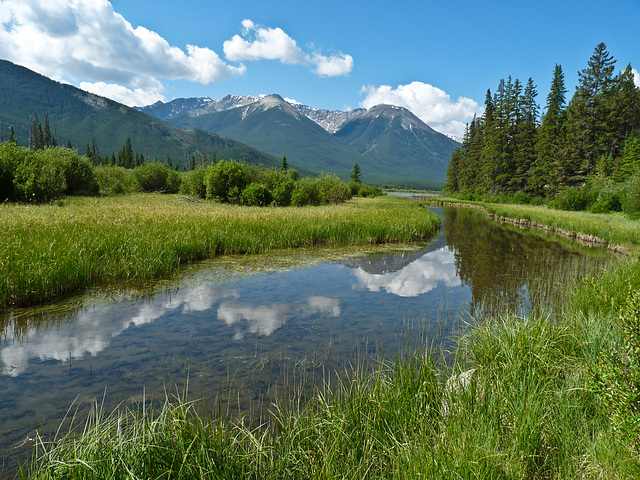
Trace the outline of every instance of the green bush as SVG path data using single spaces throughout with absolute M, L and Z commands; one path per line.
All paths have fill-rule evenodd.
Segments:
M 130 193 L 135 190 L 135 183 L 132 177 L 132 172 L 125 169 L 124 167 L 99 165 L 95 168 L 96 176 L 99 187 L 99 192 L 107 194 L 121 194 Z
M 329 203 L 338 204 L 343 203 L 352 197 L 350 188 L 346 183 L 341 180 L 334 174 L 322 174 L 318 179 L 318 188 L 320 195 L 321 203 Z
M 183 173 L 182 181 L 180 185 L 179 192 L 196 197 L 205 199 L 206 195 L 206 188 L 204 180 L 207 169 L 205 166 L 198 166 L 193 170 Z
M 163 192 L 167 191 L 167 181 L 169 170 L 167 167 L 154 161 L 145 163 L 135 168 L 133 173 L 135 179 L 143 192 Z
M 292 199 L 292 195 L 296 187 L 296 183 L 293 179 L 288 176 L 284 176 L 281 181 L 274 186 L 272 190 L 272 195 L 274 201 L 277 206 L 290 206 Z
M 581 187 L 570 187 L 565 189 L 558 194 L 555 199 L 549 203 L 549 207 L 561 210 L 574 211 L 581 211 L 586 210 L 597 200 L 597 191 L 588 186 Z
M 629 443 L 636 453 L 640 453 L 640 294 L 629 287 L 626 300 L 619 310 L 617 326 L 619 330 L 619 335 L 609 348 L 603 349 L 595 374 L 594 389 L 601 397 L 606 416 L 611 419 L 615 432 L 624 443 Z
M 296 184 L 295 188 L 292 193 L 291 200 L 291 204 L 296 206 L 313 205 L 321 205 L 321 197 L 317 179 L 305 177 L 299 180 Z
M 205 175 L 204 182 L 206 189 L 206 198 L 217 200 L 223 202 L 230 202 L 234 203 L 239 201 L 240 194 L 247 184 L 247 176 L 242 164 L 232 160 L 222 160 L 217 163 L 209 166 Z
M 67 188 L 66 177 L 62 162 L 50 156 L 45 150 L 33 152 L 22 163 L 17 166 L 14 179 L 14 185 L 17 199 L 21 201 L 40 203 L 48 202 L 58 198 L 63 195 Z
M 380 187 L 367 185 L 361 185 L 357 193 L 358 196 L 363 197 L 375 197 L 383 195 L 383 191 Z
M 271 193 L 266 186 L 260 183 L 252 183 L 243 190 L 240 196 L 241 205 L 256 206 L 260 206 L 262 207 L 271 204 L 273 198 Z
M 0 145 L 0 201 L 10 200 L 11 201 L 15 200 L 14 182 L 15 172 L 18 166 L 24 162 L 27 157 L 31 156 L 33 152 L 27 148 L 18 146 L 15 142 L 5 142 Z
M 166 193 L 178 193 L 181 185 L 182 179 L 183 178 L 181 173 L 172 169 L 168 169 L 167 175 L 166 186 Z
M 622 203 L 622 210 L 629 218 L 638 220 L 640 217 L 640 176 L 636 176 L 629 181 L 627 193 Z
M 54 147 L 35 152 L 36 155 L 41 155 L 44 159 L 45 163 L 58 164 L 62 167 L 65 175 L 66 185 L 66 194 L 95 194 L 99 192 L 99 187 L 94 166 L 86 157 L 78 155 L 77 151 L 69 148 Z

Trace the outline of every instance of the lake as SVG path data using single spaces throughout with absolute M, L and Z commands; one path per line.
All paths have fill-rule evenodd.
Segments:
M 325 380 L 356 362 L 394 358 L 402 349 L 451 347 L 455 334 L 484 312 L 513 311 L 524 315 L 535 308 L 553 314 L 569 282 L 603 270 L 614 258 L 603 248 L 587 248 L 553 236 L 499 224 L 475 209 L 431 208 L 444 219 L 440 233 L 429 244 L 391 247 L 366 254 L 348 252 L 302 251 L 266 256 L 247 256 L 218 259 L 187 267 L 178 279 L 149 286 L 90 292 L 62 304 L 11 312 L 0 321 L 3 331 L 0 343 L 0 445 L 7 469 L 31 450 L 36 430 L 47 439 L 71 408 L 83 421 L 95 401 L 109 411 L 117 405 L 147 402 L 153 397 L 164 398 L 165 392 L 183 392 L 188 382 L 188 397 L 202 399 L 224 415 L 263 415 L 262 407 L 280 395 L 300 394 L 311 383 Z

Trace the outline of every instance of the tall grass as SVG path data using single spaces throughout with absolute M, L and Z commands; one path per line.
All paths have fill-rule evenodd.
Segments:
M 438 352 L 418 349 L 406 352 L 393 361 L 365 364 L 357 363 L 336 380 L 299 390 L 297 396 L 277 400 L 271 409 L 271 417 L 256 422 L 211 416 L 183 397 L 168 398 L 158 409 L 143 406 L 109 414 L 97 410 L 80 433 L 72 433 L 53 443 L 38 441 L 36 459 L 29 474 L 34 478 L 246 478 L 250 479 L 407 478 L 561 478 L 639 478 L 640 463 L 635 452 L 615 437 L 605 405 L 591 387 L 594 369 L 604 348 L 617 333 L 613 319 L 616 313 L 607 302 L 592 305 L 589 282 L 572 288 L 570 302 L 561 319 L 538 313 L 526 319 L 512 314 L 475 319 L 458 340 L 453 363 L 442 363 Z M 628 282 L 630 271 L 638 278 L 639 262 L 617 266 L 598 286 L 611 289 L 618 282 Z
M 226 254 L 262 253 L 277 249 L 287 249 L 311 246 L 340 246 L 414 241 L 429 238 L 439 227 L 439 218 L 415 204 L 390 197 L 370 199 L 355 199 L 347 204 L 317 207 L 258 208 L 185 201 L 183 196 L 134 195 L 130 196 L 102 198 L 80 197 L 40 206 L 4 204 L 0 207 L 0 308 L 38 303 L 94 285 L 166 277 L 176 273 L 182 264 Z

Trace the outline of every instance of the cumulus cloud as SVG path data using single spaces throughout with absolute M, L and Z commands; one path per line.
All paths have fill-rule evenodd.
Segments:
M 227 59 L 234 62 L 265 60 L 277 60 L 283 63 L 292 64 L 304 64 L 312 66 L 316 74 L 328 77 L 346 75 L 350 73 L 353 68 L 354 62 L 352 56 L 341 52 L 330 56 L 323 55 L 318 50 L 311 53 L 306 53 L 298 46 L 296 41 L 280 28 L 274 28 L 259 26 L 249 19 L 245 19 L 242 23 L 242 35 L 236 35 L 222 45 Z
M 297 45 L 296 41 L 287 35 L 282 29 L 278 28 L 258 27 L 250 20 L 246 19 L 242 22 L 243 32 L 243 38 L 239 35 L 234 36 L 223 44 L 223 48 L 226 58 L 232 61 L 252 61 L 264 59 L 271 60 L 278 60 L 284 63 L 298 64 L 304 62 L 304 55 L 301 49 Z
M 311 62 L 315 65 L 315 72 L 319 75 L 329 77 L 347 75 L 353 68 L 354 62 L 351 55 L 342 54 L 342 53 L 328 57 L 315 52 L 311 58 Z
M 389 104 L 403 107 L 408 109 L 431 127 L 440 132 L 460 138 L 464 135 L 465 125 L 472 119 L 473 115 L 481 110 L 477 102 L 468 98 L 460 97 L 454 102 L 448 94 L 442 90 L 429 84 L 416 81 L 406 85 L 400 85 L 395 89 L 388 85 L 374 86 L 363 86 L 361 92 L 366 98 L 359 104 L 364 108 L 369 108 L 379 104 Z
M 86 81 L 85 85 L 97 93 L 115 95 L 133 105 L 146 104 L 149 98 L 156 100 L 161 98 L 162 89 L 147 89 L 139 85 L 146 83 L 155 83 L 157 78 L 178 79 L 207 83 L 245 73 L 244 67 L 228 65 L 213 50 L 192 45 L 186 45 L 186 51 L 171 45 L 157 33 L 140 26 L 134 28 L 123 16 L 115 12 L 109 0 L 51 0 L 44 2 L 37 0 L 0 0 L 0 57 L 18 63 L 55 79 L 77 81 Z
M 634 78 L 634 82 L 637 87 L 640 88 L 640 74 L 637 69 L 632 69 L 632 71 Z

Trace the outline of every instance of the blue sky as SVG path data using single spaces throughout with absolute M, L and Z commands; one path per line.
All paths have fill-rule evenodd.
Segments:
M 182 97 L 277 94 L 313 107 L 342 110 L 388 103 L 405 106 L 437 130 L 459 136 L 474 113 L 481 113 L 487 88 L 493 91 L 501 78 L 511 76 L 524 82 L 531 76 L 538 87 L 538 102 L 543 108 L 555 63 L 562 65 L 570 99 L 581 71 L 598 43 L 604 42 L 622 70 L 629 62 L 636 71 L 640 70 L 640 0 L 578 1 L 351 1 L 343 0 L 262 2 L 202 0 L 180 2 L 163 0 L 0 0 L 0 56 L 51 77 L 134 106 Z

